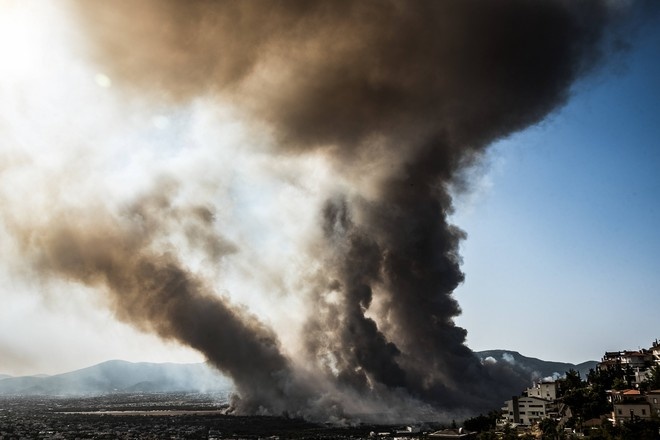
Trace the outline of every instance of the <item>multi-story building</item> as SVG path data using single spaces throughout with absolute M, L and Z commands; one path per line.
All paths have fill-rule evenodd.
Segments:
M 660 417 L 660 390 L 653 390 L 646 393 L 647 400 L 651 406 L 651 410 L 656 416 Z
M 638 390 L 632 390 L 611 391 L 609 398 L 613 405 L 612 421 L 618 423 L 635 418 L 645 419 L 649 419 L 654 416 L 660 416 L 660 390 L 653 390 L 643 393 Z
M 502 407 L 503 416 L 502 420 L 503 424 L 527 425 L 531 425 L 546 417 L 549 412 L 553 409 L 551 401 L 539 397 L 519 396 L 515 396 L 510 400 L 506 401 L 504 407 Z
M 600 370 L 620 370 L 624 375 L 626 382 L 632 387 L 639 388 L 640 384 L 646 379 L 648 370 L 654 362 L 653 348 L 649 350 L 643 349 L 636 351 L 629 351 L 627 350 L 615 352 L 606 352 L 601 361 L 597 367 Z
M 631 420 L 634 418 L 638 418 L 646 420 L 651 419 L 651 408 L 649 403 L 645 400 L 639 400 L 637 401 L 625 401 L 617 403 L 614 403 L 613 407 L 612 420 L 616 423 L 621 423 L 626 420 Z
M 542 381 L 542 382 L 533 384 L 533 386 L 529 388 L 525 391 L 526 396 L 531 397 L 536 397 L 552 401 L 554 401 L 557 399 L 558 391 L 558 383 L 554 381 Z
M 637 351 L 629 351 L 627 350 L 615 352 L 606 352 L 598 368 L 610 368 L 617 367 L 625 368 L 630 367 L 634 369 L 637 368 L 648 368 L 653 362 L 653 355 L 651 350 L 642 349 Z
M 615 423 L 620 423 L 626 420 L 631 420 L 635 418 L 646 419 L 650 419 L 652 415 L 651 405 L 645 396 L 637 390 L 624 390 L 620 391 L 612 391 L 611 396 L 613 405 L 612 420 Z

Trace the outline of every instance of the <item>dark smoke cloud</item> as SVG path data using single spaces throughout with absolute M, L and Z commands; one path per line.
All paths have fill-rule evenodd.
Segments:
M 364 316 L 364 312 L 369 309 L 373 298 L 372 285 L 380 281 L 380 272 L 383 256 L 378 244 L 364 231 L 356 230 L 350 219 L 345 199 L 337 201 L 329 201 L 324 208 L 324 230 L 328 245 L 339 250 L 335 261 L 330 265 L 336 268 L 341 277 L 335 284 L 334 289 L 344 293 L 344 300 L 339 307 L 334 307 L 333 313 L 342 317 L 344 321 L 335 335 L 339 338 L 339 350 L 333 351 L 334 359 L 340 362 L 341 368 L 340 381 L 355 385 L 359 384 L 359 388 L 367 389 L 369 376 L 378 382 L 391 387 L 405 387 L 405 372 L 398 364 L 396 358 L 401 353 L 394 344 L 387 341 L 373 320 Z M 314 349 L 314 337 L 310 341 L 310 348 Z
M 374 134 L 408 141 L 446 130 L 451 141 L 445 148 L 478 147 L 494 138 L 536 122 L 566 98 L 571 82 L 598 58 L 601 31 L 609 15 L 605 1 L 544 1 L 507 0 L 500 2 L 469 1 L 367 2 L 336 1 L 230 2 L 200 1 L 187 2 L 163 1 L 95 3 L 95 7 L 86 6 L 86 12 L 103 51 L 98 57 L 103 64 L 111 60 L 116 79 L 167 98 L 188 99 L 203 93 L 227 93 L 276 127 L 285 147 L 305 149 L 323 144 L 350 151 Z M 393 146 L 397 151 L 414 149 L 416 145 Z
M 496 366 L 482 365 L 465 344 L 466 332 L 452 321 L 461 311 L 451 293 L 463 280 L 457 246 L 466 235 L 446 219 L 453 209 L 450 191 L 491 142 L 540 121 L 568 99 L 573 82 L 594 67 L 607 49 L 607 34 L 624 10 L 602 0 L 284 1 L 121 1 L 73 2 L 90 38 L 90 53 L 126 93 L 139 93 L 160 102 L 181 103 L 210 95 L 238 107 L 255 126 L 268 126 L 277 141 L 273 156 L 322 152 L 353 187 L 329 196 L 320 217 L 317 259 L 325 265 L 312 289 L 319 310 L 307 324 L 306 359 L 344 392 L 379 398 L 404 395 L 446 410 L 477 410 L 496 406 L 528 381 Z M 186 232 L 194 246 L 207 246 L 217 260 L 235 250 L 226 240 L 205 233 L 212 212 L 196 206 L 177 214 L 168 210 L 167 198 L 151 195 L 134 206 L 128 225 L 139 219 L 140 233 L 119 223 L 93 222 L 83 228 L 58 223 L 44 236 L 30 238 L 30 246 L 40 249 L 37 263 L 44 271 L 109 290 L 120 318 L 203 351 L 214 364 L 234 378 L 248 410 L 295 411 L 314 394 L 281 353 L 275 335 L 249 315 L 208 294 L 204 283 L 183 269 L 174 253 L 154 253 L 151 247 L 152 234 L 168 235 L 161 227 L 161 215 L 194 219 Z

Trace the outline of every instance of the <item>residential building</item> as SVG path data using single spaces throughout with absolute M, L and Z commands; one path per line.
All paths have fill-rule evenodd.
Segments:
M 634 418 L 647 419 L 647 420 L 651 418 L 651 407 L 648 401 L 644 400 L 640 400 L 636 401 L 625 401 L 613 404 L 613 409 L 612 418 L 615 423 L 621 423 L 626 420 L 631 420 Z
M 660 365 L 660 344 L 657 339 L 652 343 L 652 348 L 651 346 L 650 351 L 653 357 L 653 360 L 656 365 Z
M 621 370 L 625 376 L 625 379 L 629 386 L 639 388 L 640 384 L 646 379 L 647 372 L 654 362 L 654 355 L 652 350 L 641 349 L 637 351 L 631 351 L 627 350 L 615 352 L 606 352 L 601 361 L 597 367 L 600 370 Z
M 612 390 L 609 392 L 608 401 L 612 403 L 621 403 L 625 401 L 639 400 L 643 397 L 640 391 L 635 389 L 627 389 L 625 390 Z
M 646 394 L 647 401 L 648 401 L 651 407 L 651 411 L 659 417 L 660 417 L 660 390 L 651 390 L 653 391 L 648 391 Z
M 653 355 L 650 350 L 643 349 L 636 351 L 629 351 L 627 350 L 615 352 L 606 352 L 598 368 L 610 368 L 616 366 L 618 366 L 624 369 L 629 366 L 634 369 L 637 368 L 648 368 L 653 362 Z
M 609 391 L 608 399 L 612 406 L 611 421 L 618 423 L 635 418 L 646 419 L 660 415 L 660 390 L 644 391 L 647 387 L 639 387 L 647 379 L 651 366 L 660 365 L 660 342 L 656 339 L 649 349 L 629 350 L 606 352 L 597 368 L 600 372 L 608 371 L 615 374 L 603 376 L 612 379 L 616 378 L 615 384 L 620 387 L 622 383 L 627 383 L 630 389 L 619 391 Z M 521 396 L 515 396 L 502 407 L 503 416 L 498 422 L 498 426 L 509 424 L 525 429 L 545 418 L 551 418 L 558 421 L 560 426 L 564 426 L 573 416 L 572 412 L 561 396 L 560 381 L 541 381 L 526 389 Z M 608 415 L 601 415 L 584 423 L 599 425 Z
M 536 397 L 541 398 L 547 400 L 554 401 L 557 399 L 558 391 L 558 383 L 554 381 L 543 381 L 545 382 L 536 383 L 531 387 L 526 389 L 525 394 L 529 397 Z
M 502 422 L 517 425 L 531 425 L 546 417 L 549 412 L 553 409 L 551 405 L 553 406 L 551 401 L 538 397 L 520 396 L 514 396 L 512 399 L 505 402 L 506 406 L 502 407 L 503 417 Z
M 638 390 L 611 391 L 611 400 L 613 404 L 612 419 L 613 423 L 620 423 L 626 420 L 630 420 L 634 418 L 650 419 L 652 415 L 652 410 L 651 405 L 647 397 Z

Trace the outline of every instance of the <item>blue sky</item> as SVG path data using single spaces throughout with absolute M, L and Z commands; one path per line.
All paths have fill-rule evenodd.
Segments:
M 633 39 L 631 50 L 594 75 L 575 86 L 574 95 L 566 106 L 538 125 L 495 144 L 487 157 L 488 166 L 474 194 L 459 197 L 453 221 L 469 234 L 462 246 L 466 282 L 455 292 L 464 312 L 457 322 L 468 330 L 468 344 L 475 350 L 502 348 L 517 350 L 526 355 L 555 360 L 576 362 L 600 358 L 605 350 L 634 349 L 647 346 L 660 334 L 660 265 L 660 128 L 660 27 L 648 25 Z

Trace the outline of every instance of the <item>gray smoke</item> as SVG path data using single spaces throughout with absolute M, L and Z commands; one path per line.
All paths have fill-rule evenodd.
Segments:
M 302 391 L 296 389 L 290 363 L 281 353 L 276 335 L 248 313 L 209 293 L 209 287 L 183 266 L 173 251 L 155 250 L 153 243 L 174 233 L 171 227 L 182 228 L 193 246 L 202 241 L 204 251 L 218 261 L 234 251 L 233 245 L 217 235 L 211 227 L 213 214 L 203 206 L 174 207 L 170 200 L 176 193 L 176 184 L 158 185 L 158 192 L 143 196 L 117 214 L 99 207 L 81 212 L 71 211 L 50 221 L 48 229 L 28 229 L 15 225 L 11 230 L 22 233 L 17 238 L 25 255 L 42 276 L 54 276 L 79 282 L 107 291 L 117 317 L 146 331 L 154 332 L 163 338 L 176 340 L 205 353 L 213 364 L 233 379 L 241 396 L 240 402 L 235 402 L 238 411 L 253 412 L 261 411 L 281 413 L 291 407 L 286 397 Z M 268 402 L 267 407 L 260 407 L 260 402 Z
M 81 214 L 85 226 L 54 218 L 47 232 L 34 233 L 16 225 L 24 238 L 24 252 L 43 273 L 106 289 L 121 320 L 195 347 L 236 381 L 241 399 L 237 409 L 245 412 L 294 413 L 319 417 L 358 411 L 346 401 L 363 398 L 365 408 L 381 408 L 393 402 L 409 413 L 427 405 L 435 410 L 466 412 L 493 408 L 528 382 L 500 366 L 482 365 L 465 343 L 466 331 L 453 323 L 460 309 L 451 292 L 463 281 L 458 245 L 466 234 L 446 219 L 453 209 L 450 187 L 465 185 L 466 171 L 492 142 L 538 122 L 567 101 L 573 83 L 596 66 L 614 40 L 609 32 L 629 10 L 602 0 L 295 1 L 123 0 L 72 2 L 88 38 L 89 55 L 106 70 L 127 97 L 137 93 L 159 104 L 182 105 L 203 96 L 231 103 L 255 130 L 266 127 L 276 140 L 272 159 L 309 154 L 322 154 L 345 184 L 331 190 L 319 215 L 319 233 L 309 241 L 321 269 L 307 287 L 316 309 L 305 327 L 305 353 L 295 360 L 284 355 L 274 332 L 250 314 L 209 293 L 210 285 L 184 268 L 176 253 L 155 252 L 152 243 L 166 241 L 173 230 L 184 227 L 191 247 L 203 247 L 218 262 L 235 251 L 235 246 L 212 230 L 213 212 L 206 206 L 191 206 L 174 211 L 159 187 L 130 206 L 118 218 L 102 210 Z M 305 374 L 294 365 L 305 362 Z

